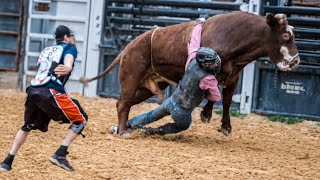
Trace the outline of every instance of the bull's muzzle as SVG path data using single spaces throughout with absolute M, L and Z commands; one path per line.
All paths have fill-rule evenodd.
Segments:
M 289 64 L 291 69 L 293 69 L 297 67 L 298 67 L 298 66 L 300 63 L 300 58 L 298 54 L 297 53 L 294 57 L 293 55 L 293 58 L 291 62 Z
M 283 71 L 289 71 L 297 67 L 298 67 L 298 66 L 300 62 L 300 58 L 298 54 L 298 52 L 296 55 L 292 56 L 291 57 L 287 59 L 283 59 L 281 62 L 277 63 L 278 68 Z

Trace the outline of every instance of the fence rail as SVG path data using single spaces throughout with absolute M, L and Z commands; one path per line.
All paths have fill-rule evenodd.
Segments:
M 219 2 L 205 1 L 207 2 L 201 1 L 197 1 L 173 0 L 110 0 L 107 2 L 114 3 L 122 3 L 140 5 L 145 5 L 164 6 L 182 7 L 199 8 L 211 9 L 230 10 L 239 10 L 241 4 L 239 3 L 225 2 Z
M 288 14 L 292 14 L 307 15 L 320 16 L 320 8 L 306 7 L 301 7 L 283 6 L 266 6 L 264 10 L 265 10 L 265 12 L 282 13 Z
M 177 17 L 192 18 L 196 18 L 203 14 L 210 15 L 208 16 L 213 16 L 219 14 L 223 14 L 227 12 L 223 11 L 207 11 L 209 10 L 201 11 L 195 11 L 174 9 L 157 9 L 145 7 L 109 7 L 108 10 L 109 13 L 119 13 L 135 15 L 140 15 L 159 16 L 164 16 Z

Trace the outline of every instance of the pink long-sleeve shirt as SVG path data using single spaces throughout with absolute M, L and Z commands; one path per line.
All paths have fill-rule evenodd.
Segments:
M 218 87 L 218 82 L 214 75 L 209 75 L 207 76 L 206 76 L 202 79 L 201 80 L 199 84 L 200 89 L 205 90 L 207 90 L 209 93 L 206 97 L 208 100 L 213 102 L 220 101 L 221 99 L 221 94 Z M 185 68 L 186 70 L 191 60 L 193 60 L 195 57 L 197 52 L 200 47 L 201 37 L 202 25 L 204 24 L 197 24 L 193 29 L 190 41 L 188 44 L 188 57 L 187 62 Z

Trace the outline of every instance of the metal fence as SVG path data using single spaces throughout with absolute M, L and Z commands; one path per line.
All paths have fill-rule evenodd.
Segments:
M 16 71 L 18 67 L 18 63 L 20 51 L 20 44 L 22 24 L 23 14 L 23 0 L 2 0 L 0 8 L 0 70 L 12 70 Z

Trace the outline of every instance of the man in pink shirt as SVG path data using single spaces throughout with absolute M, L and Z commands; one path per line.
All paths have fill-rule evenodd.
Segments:
M 205 19 L 203 18 L 198 18 L 193 29 L 190 40 L 188 44 L 188 58 L 186 63 L 185 70 L 187 70 L 187 68 L 192 60 L 195 59 L 196 54 L 198 51 L 200 47 L 201 39 L 201 35 L 203 24 L 205 23 Z M 218 82 L 215 77 L 220 70 L 221 64 L 221 59 L 220 62 L 216 62 L 219 64 L 216 67 L 214 75 L 209 75 L 204 78 L 200 81 L 200 87 L 205 90 L 207 90 L 210 92 L 210 96 L 208 96 L 205 98 L 212 102 L 219 101 L 220 99 L 220 92 L 218 88 Z M 217 99 L 216 101 L 217 97 L 219 97 L 218 100 Z M 220 60 L 219 56 L 218 57 Z
M 192 119 L 191 115 L 193 110 L 201 103 L 204 98 L 214 102 L 221 99 L 220 93 L 218 87 L 217 88 L 218 83 L 215 76 L 220 70 L 221 60 L 216 52 L 210 48 L 206 47 L 201 47 L 197 52 L 195 57 L 189 63 L 186 71 L 182 79 L 173 94 L 158 107 L 150 112 L 135 117 L 127 122 L 127 127 L 132 130 L 137 129 L 142 129 L 148 134 L 157 134 L 161 135 L 177 133 L 186 130 L 190 126 Z M 144 127 L 146 125 L 156 121 L 166 116 L 170 114 L 175 123 L 169 123 L 157 128 Z M 110 133 L 117 134 L 118 130 L 117 126 L 110 126 Z

